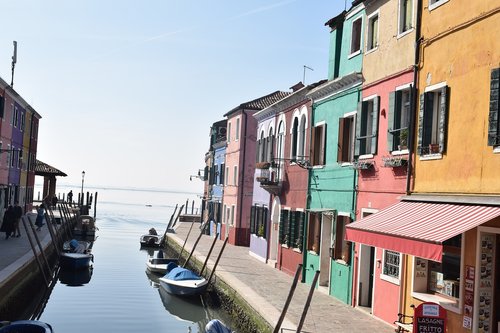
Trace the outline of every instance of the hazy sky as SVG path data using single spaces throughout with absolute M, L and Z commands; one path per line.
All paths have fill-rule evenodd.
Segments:
M 81 171 L 86 170 L 85 184 L 100 186 L 155 188 L 202 192 L 201 180 L 189 181 L 189 176 L 204 167 L 204 155 L 209 145 L 209 128 L 213 122 L 223 119 L 223 114 L 240 104 L 278 90 L 285 90 L 303 79 L 304 64 L 313 69 L 306 72 L 306 83 L 311 83 L 327 77 L 329 29 L 323 24 L 344 9 L 344 0 L 237 0 L 191 1 L 187 0 L 121 1 L 90 0 L 8 1 L 1 0 L 3 32 L 0 36 L 0 76 L 7 82 L 11 82 L 11 60 L 14 40 L 18 41 L 18 59 L 15 69 L 14 88 L 42 116 L 39 133 L 38 159 L 67 173 L 69 177 L 59 178 L 59 184 L 81 184 Z

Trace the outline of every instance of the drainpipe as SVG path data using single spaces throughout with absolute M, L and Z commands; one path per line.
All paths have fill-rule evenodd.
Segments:
M 302 254 L 302 269 L 301 282 L 305 284 L 306 280 L 305 277 L 307 269 L 306 265 L 307 253 L 308 226 L 309 218 L 309 214 L 306 214 L 306 218 L 304 222 L 304 228 L 303 233 L 304 233 L 302 249 L 303 249 Z M 311 147 L 312 137 L 312 128 L 314 125 L 314 103 L 312 98 L 308 98 L 311 104 L 311 113 L 309 125 L 310 129 L 309 132 L 310 136 L 309 141 L 309 163 L 311 158 L 310 152 L 313 147 Z M 308 168 L 308 192 L 306 196 L 306 213 L 309 208 L 310 210 L 311 201 L 310 186 L 312 173 L 310 168 Z
M 247 131 L 247 125 L 248 117 L 245 110 L 242 111 L 242 116 L 244 116 L 244 122 L 242 122 L 244 131 L 244 136 L 241 130 L 240 140 L 243 140 L 243 158 L 241 166 L 238 171 L 241 169 L 241 177 L 238 178 L 238 184 L 239 190 L 238 189 L 239 212 L 239 216 L 238 223 L 237 227 L 241 228 L 241 223 L 243 207 L 243 192 L 245 171 L 246 155 Z M 241 188 L 240 186 L 241 183 Z
M 406 193 L 408 196 L 411 192 L 411 181 L 413 170 L 413 156 L 416 150 L 415 147 L 415 138 L 416 108 L 418 96 L 418 91 L 417 87 L 418 81 L 418 69 L 420 61 L 421 26 L 422 0 L 417 0 L 417 6 L 415 45 L 415 60 L 413 68 L 413 88 L 411 91 L 412 94 L 410 111 L 411 113 L 410 117 L 409 132 L 409 143 L 408 147 L 409 151 L 408 156 L 408 161 L 406 185 Z

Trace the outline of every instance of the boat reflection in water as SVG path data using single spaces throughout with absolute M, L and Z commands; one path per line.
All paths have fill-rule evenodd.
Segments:
M 59 281 L 63 284 L 69 286 L 82 286 L 90 282 L 92 275 L 93 271 L 93 267 L 89 266 L 81 269 L 75 269 L 61 268 L 59 272 Z

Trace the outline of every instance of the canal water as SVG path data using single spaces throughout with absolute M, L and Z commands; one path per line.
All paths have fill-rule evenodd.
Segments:
M 98 194 L 96 224 L 99 229 L 92 251 L 95 256 L 93 270 L 76 275 L 71 272 L 62 271 L 41 315 L 40 320 L 50 323 L 56 332 L 167 332 L 192 333 L 205 332 L 204 328 L 208 320 L 218 318 L 229 324 L 228 316 L 218 309 L 206 306 L 206 300 L 199 298 L 190 299 L 180 298 L 167 294 L 158 284 L 158 276 L 148 274 L 145 264 L 149 251 L 140 248 L 139 237 L 153 227 L 160 233 L 164 231 L 176 204 L 180 205 L 189 200 L 189 213 L 193 199 L 195 203 L 194 208 L 199 210 L 200 200 L 196 195 L 158 191 L 148 191 L 116 189 L 95 189 Z

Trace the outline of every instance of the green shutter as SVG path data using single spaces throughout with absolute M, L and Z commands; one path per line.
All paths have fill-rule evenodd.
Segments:
M 424 93 L 420 95 L 419 107 L 418 126 L 418 138 L 417 155 L 421 155 L 422 151 L 423 137 L 423 122 L 424 118 L 425 102 L 425 93 Z
M 448 86 L 446 86 L 441 88 L 441 98 L 439 102 L 440 103 L 439 107 L 440 111 L 439 116 L 439 151 L 442 155 L 446 150 L 447 129 L 448 107 Z
M 362 145 L 364 139 L 359 139 L 361 135 L 362 125 L 363 121 L 365 118 L 363 116 L 363 112 L 366 111 L 365 102 L 358 102 L 357 112 L 356 117 L 356 122 L 355 143 L 355 150 L 354 154 L 355 156 L 359 156 L 360 155 L 360 151 L 362 150 L 360 146 Z
M 284 223 L 285 225 L 286 213 L 287 211 L 282 209 L 280 214 L 279 229 L 279 243 L 282 244 L 284 243 L 285 236 Z
M 500 68 L 496 68 L 491 71 L 490 90 L 490 100 L 489 115 L 488 142 L 488 146 L 493 146 L 500 145 L 499 113 L 500 95 Z
M 387 145 L 387 151 L 391 151 L 395 150 L 394 143 L 394 134 L 390 131 L 397 129 L 398 126 L 396 125 L 395 121 L 396 111 L 395 113 L 396 95 L 397 91 L 394 91 L 389 93 L 389 98 L 388 119 L 388 124 Z
M 250 232 L 251 234 L 255 234 L 255 225 L 256 207 L 254 204 L 252 207 L 251 205 L 250 220 Z
M 371 145 L 371 149 L 370 153 L 374 155 L 377 153 L 378 135 L 378 122 L 379 118 L 378 116 L 379 112 L 379 108 L 380 98 L 378 95 L 377 97 L 375 97 L 373 101 L 372 118 L 372 132 Z
M 296 211 L 290 212 L 289 231 L 288 244 L 286 244 L 290 247 L 295 247 L 296 227 Z
M 297 247 L 302 251 L 303 248 L 304 232 L 305 212 L 299 212 L 298 223 L 298 230 L 297 243 Z

